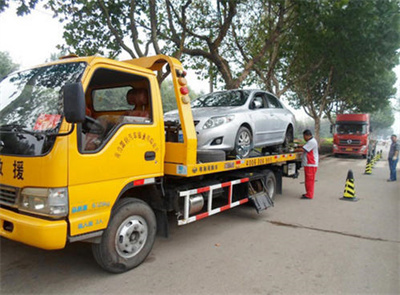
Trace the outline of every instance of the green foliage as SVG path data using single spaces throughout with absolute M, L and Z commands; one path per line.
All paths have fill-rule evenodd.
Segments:
M 390 105 L 388 105 L 384 108 L 378 110 L 372 113 L 370 118 L 371 126 L 373 130 L 382 129 L 386 129 L 392 126 L 395 120 L 393 110 Z
M 360 112 L 370 112 L 388 107 L 389 100 L 395 92 L 394 88 L 395 76 L 392 69 L 400 61 L 397 51 L 400 46 L 400 18 L 398 1 L 384 0 L 359 1 L 355 0 L 338 1 L 300 1 L 296 9 L 298 16 L 298 22 L 293 31 L 295 40 L 292 44 L 296 62 L 292 64 L 289 81 L 293 81 L 291 104 L 296 107 L 303 107 L 310 116 L 319 120 L 326 112 L 329 116 L 334 107 L 340 113 L 345 111 Z
M 163 108 L 163 112 L 165 113 L 169 111 L 177 109 L 177 106 L 175 93 L 172 81 L 169 79 L 170 80 L 165 80 L 161 85 L 161 93 Z M 189 96 L 191 100 L 192 100 L 203 94 L 202 92 L 198 93 L 189 87 Z
M 18 69 L 19 67 L 19 65 L 13 63 L 13 62 L 8 52 L 0 52 L 0 80 L 7 75 L 12 72 Z

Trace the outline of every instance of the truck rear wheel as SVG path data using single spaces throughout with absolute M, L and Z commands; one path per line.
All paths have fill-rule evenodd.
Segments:
M 134 268 L 142 263 L 146 259 L 152 248 L 155 240 L 156 230 L 156 218 L 154 213 L 150 207 L 144 202 L 137 199 L 128 198 L 118 201 L 114 209 L 108 226 L 103 235 L 100 244 L 92 244 L 92 251 L 95 259 L 102 268 L 113 273 L 121 273 L 130 269 Z
M 265 186 L 269 196 L 272 200 L 275 200 L 276 193 L 277 187 L 275 174 L 270 170 L 265 170 L 264 172 L 265 176 L 264 180 Z

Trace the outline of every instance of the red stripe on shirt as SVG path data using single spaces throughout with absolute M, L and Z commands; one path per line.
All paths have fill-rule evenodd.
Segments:
M 307 164 L 310 165 L 316 164 L 315 159 L 314 152 L 312 149 L 311 151 L 307 153 Z

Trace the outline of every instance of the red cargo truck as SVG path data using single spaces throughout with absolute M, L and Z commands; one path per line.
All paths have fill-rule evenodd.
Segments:
M 362 155 L 363 158 L 366 158 L 368 154 L 370 126 L 369 114 L 337 114 L 336 121 L 333 130 L 333 152 L 336 157 L 340 154 L 347 154 Z

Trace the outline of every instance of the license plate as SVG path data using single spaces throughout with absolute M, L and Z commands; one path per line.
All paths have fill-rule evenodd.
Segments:
M 352 148 L 346 148 L 346 151 L 352 151 Z

